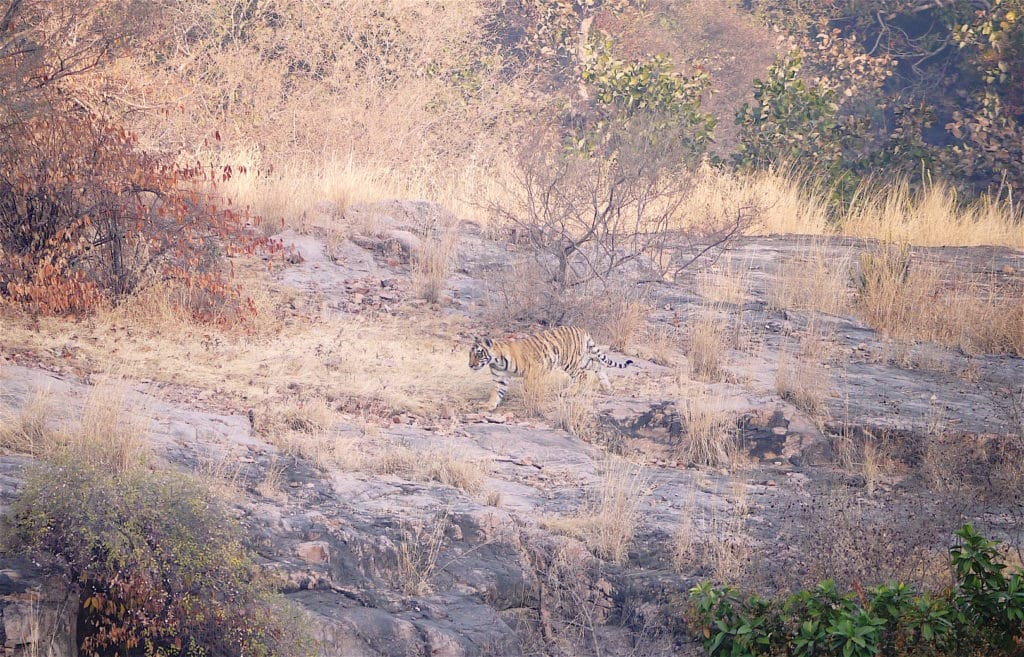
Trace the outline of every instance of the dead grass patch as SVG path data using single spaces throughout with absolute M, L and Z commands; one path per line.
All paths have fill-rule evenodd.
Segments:
M 439 559 L 445 543 L 446 533 L 450 524 L 449 512 L 445 510 L 428 523 L 405 521 L 401 524 L 399 540 L 396 547 L 396 568 L 394 572 L 394 584 L 406 595 L 425 595 L 431 593 L 433 580 L 439 569 Z
M 633 351 L 639 357 L 663 366 L 672 367 L 678 364 L 678 360 L 681 354 L 681 345 L 683 341 L 681 336 L 682 330 L 670 325 L 662 324 L 648 324 L 643 329 Z
M 438 229 L 438 235 L 430 235 L 424 239 L 420 249 L 414 256 L 415 260 L 412 275 L 413 286 L 417 295 L 430 303 L 437 303 L 441 301 L 444 284 L 453 267 L 458 237 L 458 223 L 454 222 L 448 226 Z
M 1009 203 L 986 197 L 966 205 L 958 198 L 954 189 L 942 183 L 934 183 L 915 193 L 910 191 L 906 181 L 887 181 L 883 184 L 866 184 L 856 195 L 841 222 L 842 233 L 846 235 L 910 243 L 921 246 L 968 246 L 988 244 L 997 244 L 1020 248 L 1024 247 L 1024 233 L 1021 229 L 1020 212 Z
M 587 326 L 594 326 L 593 338 L 600 341 L 608 341 L 612 349 L 621 352 L 632 352 L 644 333 L 648 309 L 648 305 L 641 300 L 621 297 L 615 294 L 609 294 L 605 300 L 604 308 L 595 305 Z
M 595 397 L 592 387 L 582 388 L 578 390 L 563 390 L 556 396 L 555 403 L 551 416 L 556 426 L 578 438 L 586 439 L 593 434 L 597 424 L 595 413 Z
M 720 380 L 724 375 L 723 367 L 725 360 L 729 336 L 728 319 L 720 317 L 717 313 L 704 309 L 690 327 L 690 349 L 688 354 L 691 374 L 701 380 L 712 381 Z
M 35 457 L 39 457 L 50 453 L 54 447 L 53 429 L 49 424 L 53 401 L 51 392 L 44 388 L 37 388 L 24 405 L 17 411 L 5 408 L 0 414 L 0 447 L 5 449 Z
M 832 373 L 833 350 L 830 337 L 813 321 L 808 323 L 796 349 L 783 347 L 780 352 L 775 383 L 776 391 L 781 397 L 812 416 L 820 416 L 826 412 L 826 403 L 829 396 Z
M 714 467 L 726 467 L 734 465 L 738 460 L 739 453 L 733 418 L 723 409 L 724 401 L 702 388 L 695 388 L 685 393 L 685 398 L 680 403 L 681 413 L 686 432 L 679 447 L 679 455 L 685 462 Z
M 867 252 L 861 257 L 856 311 L 871 326 L 894 341 L 905 343 L 927 341 L 958 349 L 967 354 L 996 353 L 1024 354 L 1024 285 L 999 281 L 993 276 L 980 280 L 968 277 L 958 270 L 956 263 L 941 264 L 917 260 L 906 244 L 882 243 L 875 252 Z
M 150 410 L 132 399 L 122 382 L 104 381 L 90 388 L 87 393 L 79 416 L 71 426 L 58 427 L 52 426 L 54 400 L 51 393 L 44 389 L 37 389 L 18 412 L 6 411 L 0 421 L 0 447 L 42 459 L 49 459 L 69 457 L 89 462 L 110 472 L 121 474 L 148 464 L 153 456 L 152 449 L 146 439 L 152 419 Z
M 767 300 L 769 308 L 780 310 L 810 310 L 835 315 L 845 315 L 850 308 L 849 274 L 850 270 L 850 253 L 844 252 L 837 257 L 829 251 L 827 241 L 813 241 L 805 244 L 805 254 L 783 260 L 779 265 L 767 290 Z
M 602 465 L 602 478 L 595 496 L 585 503 L 575 516 L 549 518 L 544 522 L 548 529 L 574 537 L 586 544 L 593 553 L 600 558 L 620 563 L 625 562 L 639 521 L 639 506 L 648 491 L 648 479 L 641 468 L 619 458 L 609 457 Z
M 806 177 L 789 170 L 773 170 L 742 174 L 704 165 L 697 173 L 680 210 L 681 222 L 684 226 L 707 225 L 707 218 L 734 217 L 739 208 L 749 208 L 755 213 L 755 223 L 747 230 L 751 234 L 825 234 L 829 232 L 828 209 L 824 196 L 807 191 Z
M 417 449 L 396 441 L 382 439 L 373 441 L 357 437 L 333 438 L 326 437 L 326 444 L 322 443 L 321 451 L 327 463 L 348 470 L 367 472 L 379 475 L 389 475 L 416 481 L 431 481 L 463 490 L 472 495 L 480 493 L 491 470 L 490 460 L 479 458 L 466 458 L 459 455 L 455 446 L 445 446 L 427 449 Z
M 740 306 L 746 301 L 748 293 L 748 276 L 749 266 L 735 262 L 730 254 L 726 254 L 711 266 L 698 272 L 696 278 L 696 291 L 707 302 L 718 306 L 725 304 L 736 306 Z
M 350 406 L 370 409 L 387 415 L 404 412 L 427 415 L 446 405 L 454 412 L 468 409 L 475 399 L 486 397 L 487 377 L 475 380 L 468 369 L 462 346 L 437 334 L 454 332 L 449 324 L 438 330 L 429 317 L 415 324 L 384 316 L 371 322 L 362 317 L 326 320 L 294 313 L 283 317 L 280 330 L 264 336 L 187 324 L 165 335 L 162 324 L 125 323 L 106 317 L 79 324 L 56 318 L 39 318 L 37 328 L 28 316 L 7 317 L 0 341 L 4 349 L 57 353 L 73 344 L 74 364 L 90 371 L 115 369 L 141 378 L 215 391 L 220 402 L 267 411 L 293 397 L 328 400 L 336 408 L 343 399 Z

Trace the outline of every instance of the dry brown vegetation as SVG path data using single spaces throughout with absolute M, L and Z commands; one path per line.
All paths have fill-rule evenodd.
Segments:
M 496 507 L 503 496 L 486 485 L 497 469 L 490 459 L 467 456 L 458 429 L 486 398 L 493 384 L 488 373 L 467 371 L 463 336 L 482 323 L 505 330 L 542 322 L 585 325 L 599 342 L 649 362 L 616 396 L 674 398 L 683 432 L 665 451 L 696 473 L 669 548 L 675 570 L 728 582 L 750 581 L 756 546 L 746 519 L 751 507 L 737 414 L 717 391 L 732 384 L 824 424 L 848 359 L 815 314 L 858 318 L 891 342 L 882 361 L 984 384 L 983 366 L 953 356 L 1024 355 L 1024 287 L 1016 271 L 988 271 L 931 246 L 991 244 L 1024 249 L 1020 208 L 1007 201 L 964 202 L 940 183 L 913 192 L 906 184 L 866 185 L 838 212 L 812 172 L 783 167 L 743 173 L 700 163 L 664 187 L 642 189 L 612 211 L 606 170 L 539 179 L 580 194 L 533 208 L 535 223 L 516 221 L 525 172 L 512 147 L 526 117 L 551 104 L 542 84 L 497 56 L 486 36 L 489 5 L 473 0 L 314 3 L 286 0 L 230 22 L 224 2 L 158 4 L 151 33 L 130 35 L 136 54 L 66 82 L 76 105 L 138 130 L 137 139 L 103 121 L 82 127 L 105 152 L 104 169 L 87 178 L 88 158 L 71 160 L 67 174 L 118 191 L 123 180 L 164 185 L 159 194 L 136 190 L 111 210 L 114 236 L 139 215 L 155 222 L 160 243 L 129 240 L 134 260 L 101 278 L 119 280 L 118 297 L 99 302 L 93 279 L 77 278 L 51 300 L 45 294 L 56 270 L 17 264 L 32 286 L 0 288 L 0 353 L 100 381 L 78 410 L 57 413 L 48 391 L 39 389 L 17 412 L 0 407 L 0 449 L 41 458 L 72 457 L 117 473 L 155 462 L 145 438 L 151 415 L 118 380 L 144 380 L 188 402 L 251 413 L 252 429 L 276 449 L 255 490 L 267 498 L 286 500 L 285 460 L 299 456 L 319 467 L 449 486 Z M 837 486 L 788 524 L 812 536 L 799 577 L 873 581 L 879 572 L 941 584 L 943 556 L 931 547 L 948 528 L 936 522 L 914 538 L 914 522 L 890 532 L 879 517 L 891 476 L 918 476 L 937 498 L 1012 496 L 1024 486 L 1024 391 L 1009 391 L 1019 437 L 964 437 L 938 411 L 917 445 L 887 435 L 829 434 L 834 467 L 864 495 Z M 322 238 L 333 255 L 350 237 L 379 235 L 378 216 L 344 212 L 356 203 L 393 198 L 430 198 L 453 215 L 422 230 L 420 246 L 401 269 L 410 298 L 385 311 L 332 312 L 339 301 L 285 286 L 266 270 L 280 261 L 247 255 L 223 259 L 226 236 L 247 248 L 287 227 Z M 581 577 L 595 557 L 626 565 L 641 525 L 649 484 L 638 466 L 609 456 L 576 514 L 543 519 L 545 528 L 571 537 L 552 558 L 551 577 L 563 576 L 559 602 L 587 640 L 595 641 L 596 618 Z M 515 381 L 502 418 L 556 427 L 594 446 L 603 446 L 603 403 L 592 380 L 575 387 L 564 373 L 535 371 Z M 684 278 L 686 238 L 714 239 L 734 227 L 742 235 L 802 235 L 768 276 L 765 314 L 779 320 L 779 356 L 767 356 L 767 329 L 744 314 L 761 301 L 749 263 L 726 254 Z M 615 266 L 588 272 L 588 280 L 558 279 L 560 242 L 551 241 L 567 215 L 593 222 L 605 241 L 596 248 L 617 264 L 636 265 L 646 285 L 674 284 L 702 298 L 686 310 L 653 304 L 648 289 L 618 281 Z M 487 317 L 465 317 L 444 289 L 458 262 L 463 219 L 510 252 L 510 268 L 487 273 Z M 425 523 L 402 522 L 395 545 L 394 586 L 408 597 L 431 594 L 450 523 L 446 512 Z M 196 266 L 184 269 L 172 250 L 177 216 L 202 226 L 191 196 L 232 210 L 215 241 L 194 234 Z M 82 232 L 94 219 L 74 195 L 81 244 L 55 261 L 70 267 L 108 234 Z M 708 477 L 727 469 L 732 477 L 721 508 L 699 513 L 696 500 Z M 383 427 L 405 423 L 432 428 L 436 442 L 425 448 L 394 437 Z M 200 472 L 234 485 L 242 466 L 222 457 L 199 465 Z M 767 381 L 744 379 L 741 364 L 767 361 Z M 79 296 L 93 312 L 75 320 L 42 312 L 79 310 Z M 532 238 L 549 247 L 547 261 L 523 245 Z M 628 230 L 613 222 L 654 212 Z M 895 562 L 887 561 L 894 540 L 908 546 Z M 58 249 L 66 235 L 56 233 L 44 246 Z
M 639 506 L 648 492 L 648 482 L 642 469 L 625 460 L 609 456 L 603 465 L 603 470 L 598 489 L 574 516 L 547 518 L 545 524 L 549 529 L 578 538 L 599 558 L 621 563 L 625 561 L 639 523 Z

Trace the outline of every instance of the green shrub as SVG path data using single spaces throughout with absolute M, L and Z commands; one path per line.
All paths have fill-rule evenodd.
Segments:
M 740 657 L 766 655 L 868 657 L 874 655 L 969 655 L 1004 656 L 1020 655 L 1024 638 L 1024 583 L 1020 571 L 1007 577 L 997 543 L 984 538 L 968 523 L 955 534 L 961 541 L 949 550 L 956 584 L 941 596 L 913 592 L 905 583 L 888 583 L 867 590 L 839 593 L 833 581 L 824 581 L 813 590 L 801 590 L 781 600 L 769 600 L 755 595 L 741 596 L 735 589 L 704 582 L 691 589 L 690 625 L 702 628 L 703 645 L 707 654 Z
M 178 473 L 152 473 L 139 468 L 120 475 L 73 461 L 42 466 L 28 476 L 24 491 L 10 509 L 4 522 L 3 545 L 5 550 L 44 552 L 63 558 L 81 587 L 78 637 L 83 654 L 208 655 L 243 655 L 265 656 L 282 654 L 291 642 L 272 608 L 276 605 L 267 581 L 256 569 L 242 542 L 242 531 L 211 492 L 191 478 Z

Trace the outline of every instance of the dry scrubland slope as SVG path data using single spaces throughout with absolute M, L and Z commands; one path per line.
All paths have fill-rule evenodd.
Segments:
M 543 530 L 579 539 L 574 565 L 590 571 L 597 558 L 627 569 L 639 553 L 680 587 L 684 577 L 709 577 L 784 588 L 839 571 L 856 583 L 883 565 L 931 584 L 942 580 L 948 525 L 967 509 L 1005 530 L 1019 515 L 1022 397 L 1011 378 L 1024 351 L 1024 290 L 1018 265 L 1024 236 L 1017 212 L 1004 200 L 964 205 L 941 183 L 913 193 L 902 184 L 864 186 L 850 205 L 836 210 L 811 173 L 782 168 L 745 175 L 702 163 L 688 167 L 680 195 L 658 200 L 673 234 L 746 217 L 745 233 L 809 233 L 821 239 L 745 241 L 736 253 L 647 288 L 611 278 L 552 293 L 531 252 L 490 209 L 514 207 L 523 170 L 515 146 L 579 90 L 531 58 L 528 47 L 512 48 L 515 4 L 281 0 L 273 5 L 185 2 L 145 7 L 148 29 L 132 35 L 133 54 L 67 83 L 83 105 L 125 112 L 143 146 L 216 171 L 215 191 L 265 217 L 267 235 L 288 227 L 302 257 L 235 255 L 230 261 L 248 312 L 198 319 L 190 310 L 208 300 L 174 280 L 156 282 L 86 317 L 67 320 L 0 306 L 0 345 L 4 358 L 86 381 L 126 379 L 175 404 L 236 415 L 249 463 L 228 464 L 196 429 L 175 454 L 202 478 L 255 505 L 316 504 L 325 471 L 355 499 L 386 478 L 376 510 L 398 541 L 399 582 L 390 584 L 396 609 L 438 584 L 437 554 L 410 553 L 416 543 L 442 550 L 448 524 L 413 507 L 458 504 L 517 509 L 533 518 L 544 507 Z M 718 90 L 703 102 L 720 120 L 718 151 L 727 152 L 737 139 L 730 119 L 776 51 L 775 36 L 730 2 L 652 3 L 648 13 L 602 12 L 594 26 L 614 33 L 623 58 L 667 52 L 681 68 L 701 62 Z M 541 322 L 578 321 L 621 351 L 650 361 L 624 375 L 614 400 L 567 389 L 557 377 L 518 387 L 505 411 L 518 423 L 485 422 L 474 412 L 491 385 L 465 368 L 465 337 L 478 330 L 531 329 Z M 78 422 L 44 392 L 1 420 L 3 449 L 59 464 L 95 464 L 103 493 L 126 472 L 134 485 L 163 470 L 144 444 L 144 428 L 127 419 L 147 412 L 124 406 L 120 388 L 97 385 Z M 819 450 L 830 458 L 820 472 L 796 472 L 780 444 L 763 454 L 738 439 L 737 425 Z M 957 392 L 947 407 L 958 413 L 976 394 L 1005 436 L 967 436 L 992 418 L 969 417 L 970 433 L 921 392 L 942 384 Z M 752 554 L 775 558 L 779 527 L 787 527 L 794 547 L 776 572 L 751 572 Z M 598 622 L 577 613 L 564 622 L 582 652 L 598 645 Z M 937 520 L 918 536 L 896 516 L 918 502 L 935 504 Z M 555 610 L 593 594 L 566 585 L 586 578 L 555 561 L 551 577 L 566 575 Z M 907 391 L 906 417 L 891 417 L 874 395 L 891 381 L 897 399 Z M 891 564 L 889 524 L 915 545 L 904 563 Z M 608 450 L 659 465 L 642 469 L 593 458 Z M 650 476 L 672 481 L 671 498 L 652 501 Z M 396 203 L 364 204 L 392 197 L 424 197 L 443 206 Z M 523 459 L 507 435 L 537 437 Z M 936 246 L 1001 244 L 980 254 Z M 538 607 L 539 642 L 556 640 Z M 307 487 L 284 481 L 308 465 Z M 401 500 L 403 517 L 397 528 L 391 499 Z M 609 434 L 635 421 L 634 434 Z M 229 546 L 226 563 L 245 563 Z M 759 505 L 765 524 L 747 519 Z M 243 601 L 262 592 L 243 586 Z

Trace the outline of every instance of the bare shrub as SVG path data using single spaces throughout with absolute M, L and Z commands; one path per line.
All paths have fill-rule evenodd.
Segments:
M 949 583 L 948 552 L 948 532 L 962 524 L 960 501 L 951 498 L 933 497 L 922 499 L 918 497 L 879 500 L 864 497 L 855 489 L 839 486 L 811 496 L 807 503 L 788 510 L 792 515 L 780 530 L 777 545 L 786 545 L 795 540 L 800 550 L 771 550 L 773 561 L 779 566 L 773 573 L 766 569 L 756 575 L 778 579 L 770 584 L 782 588 L 813 585 L 825 579 L 832 579 L 844 587 L 859 582 L 895 580 L 923 585 L 934 591 Z
M 96 308 L 102 301 L 120 298 L 136 290 L 152 271 L 164 278 L 178 279 L 196 290 L 194 313 L 200 316 L 215 314 L 219 305 L 237 302 L 225 271 L 219 267 L 223 252 L 241 252 L 269 246 L 269 242 L 245 231 L 243 216 L 215 207 L 212 197 L 203 198 L 195 183 L 203 180 L 203 170 L 180 167 L 139 151 L 130 135 L 98 117 L 56 107 L 51 116 L 36 117 L 9 134 L 0 149 L 0 254 L 0 293 L 18 303 L 49 313 L 87 312 Z
M 625 562 L 639 519 L 639 505 L 647 492 L 648 480 L 642 469 L 618 458 L 610 457 L 603 464 L 604 471 L 596 496 L 590 499 L 574 517 L 547 518 L 546 523 L 549 529 L 575 537 L 584 542 L 593 553 L 600 558 L 620 563 Z
M 432 582 L 438 570 L 440 554 L 445 544 L 446 532 L 451 523 L 448 511 L 444 511 L 432 519 L 429 523 L 414 522 L 403 522 L 400 529 L 400 537 L 396 549 L 396 568 L 393 572 L 395 585 L 406 595 L 426 595 L 432 591 Z
M 608 138 L 619 146 L 614 153 L 568 151 L 558 136 L 539 132 L 523 143 L 513 173 L 513 186 L 506 198 L 491 207 L 499 221 L 514 228 L 516 236 L 529 251 L 543 274 L 540 278 L 557 301 L 588 284 L 595 284 L 602 290 L 612 274 L 631 266 L 651 276 L 675 275 L 736 234 L 746 218 L 732 217 L 714 226 L 708 217 L 704 223 L 681 227 L 678 210 L 689 180 L 678 167 L 680 160 L 645 145 L 648 135 L 635 125 L 628 134 L 617 134 Z M 696 248 L 697 254 L 686 258 L 682 252 L 706 241 L 706 249 Z M 547 318 L 559 324 L 561 317 Z

